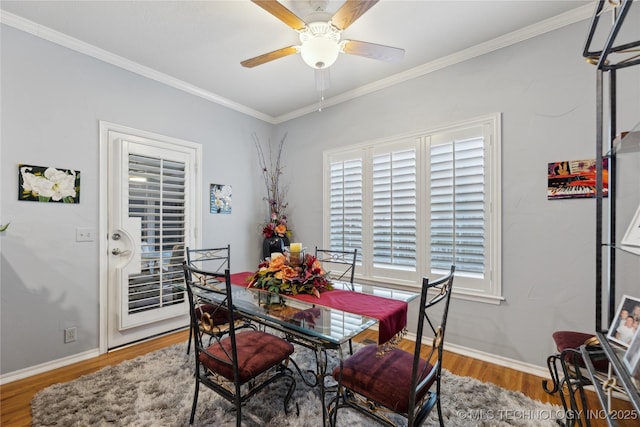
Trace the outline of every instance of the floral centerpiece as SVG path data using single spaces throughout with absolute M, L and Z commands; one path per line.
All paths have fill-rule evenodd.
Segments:
M 262 233 L 265 238 L 270 238 L 276 236 L 283 238 L 283 237 L 287 237 L 287 238 L 291 236 L 291 230 L 287 229 L 286 219 L 286 215 L 280 216 L 280 217 L 275 213 L 271 213 L 271 220 L 263 225 Z
M 322 291 L 334 289 L 331 283 L 328 279 L 328 276 L 315 256 L 306 253 L 300 265 L 293 265 L 286 256 L 278 256 L 259 264 L 258 270 L 250 279 L 248 287 L 257 288 L 280 294 L 292 294 L 294 295 L 302 293 L 313 295 L 319 297 Z
M 258 153 L 258 158 L 266 190 L 266 195 L 264 198 L 268 205 L 269 211 L 269 219 L 261 226 L 263 237 L 270 238 L 275 236 L 283 238 L 290 238 L 292 233 L 288 226 L 286 211 L 288 205 L 285 200 L 286 188 L 281 185 L 280 180 L 284 166 L 283 168 L 281 161 L 282 152 L 286 135 L 281 139 L 274 156 L 271 149 L 271 145 L 269 144 L 268 162 L 257 135 L 253 134 L 256 149 Z

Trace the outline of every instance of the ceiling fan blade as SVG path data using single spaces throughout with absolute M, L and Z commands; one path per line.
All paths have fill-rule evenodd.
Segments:
M 259 56 L 242 61 L 241 65 L 248 68 L 252 68 L 259 65 L 287 56 L 294 54 L 298 52 L 299 48 L 298 46 L 290 46 L 288 47 L 282 48 Z
M 349 54 L 361 56 L 369 58 L 391 62 L 396 62 L 402 60 L 404 56 L 405 50 L 400 48 L 353 40 L 345 40 L 343 43 L 342 52 Z
M 283 22 L 290 27 L 297 31 L 300 31 L 306 27 L 306 23 L 296 15 L 276 0 L 250 0 Z
M 377 3 L 380 0 L 366 0 L 362 1 L 358 0 L 347 0 L 339 10 L 334 15 L 331 20 L 331 23 L 340 30 L 344 30 Z

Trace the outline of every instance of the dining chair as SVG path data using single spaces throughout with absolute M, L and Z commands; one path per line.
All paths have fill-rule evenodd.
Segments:
M 217 272 L 224 271 L 225 268 L 230 269 L 230 245 L 227 246 L 201 249 L 186 248 L 185 253 L 187 263 L 202 270 Z M 206 316 L 202 326 L 200 333 L 212 334 L 217 333 L 224 333 L 224 330 L 219 329 L 219 326 L 225 324 L 226 315 L 222 313 L 212 317 L 213 307 L 207 303 L 192 307 L 198 317 Z M 187 349 L 189 355 L 192 341 L 192 330 L 190 327 Z
M 214 248 L 198 249 L 194 249 L 187 247 L 185 253 L 188 264 L 200 270 L 221 273 L 230 268 L 231 262 L 231 245 Z M 202 320 L 200 333 L 207 335 L 223 335 L 229 332 L 227 325 L 227 315 L 220 310 L 214 312 L 214 308 L 209 304 L 199 304 L 192 308 L 198 318 L 202 317 Z M 253 327 L 249 319 L 236 316 L 236 329 Z M 193 332 L 189 327 L 189 340 L 187 343 L 187 355 L 191 350 L 191 344 Z
M 332 281 L 338 281 L 346 284 L 350 290 L 354 291 L 354 277 L 357 258 L 357 249 L 349 250 L 342 250 L 322 249 L 315 246 L 315 256 L 321 264 L 324 271 L 328 273 Z
M 599 342 L 593 334 L 583 332 L 562 330 L 553 332 L 552 337 L 556 346 L 557 352 L 546 358 L 551 380 L 542 380 L 542 386 L 545 392 L 552 395 L 558 393 L 565 413 L 564 422 L 558 421 L 558 423 L 567 427 L 576 425 L 580 427 L 591 425 L 589 417 L 583 414 L 589 414 L 588 402 L 585 392 L 585 387 L 593 385 L 586 371 L 586 366 L 580 349 L 582 345 L 595 349 L 599 349 Z M 593 357 L 591 361 L 596 371 L 596 376 L 601 377 L 603 382 L 607 381 L 609 364 L 605 357 Z
M 315 256 L 322 266 L 323 270 L 327 272 L 332 282 L 342 282 L 349 290 L 354 291 L 354 281 L 355 267 L 357 259 L 357 248 L 352 250 L 342 250 L 322 249 L 315 246 Z M 348 342 L 349 348 L 349 354 L 353 354 L 353 346 L 351 338 Z
M 431 282 L 423 277 L 415 347 L 412 353 L 396 348 L 380 354 L 377 344 L 366 345 L 342 362 L 331 372 L 338 385 L 337 393 L 327 406 L 331 426 L 336 426 L 338 409 L 351 408 L 387 426 L 396 426 L 388 414 L 393 413 L 406 417 L 408 427 L 421 425 L 436 405 L 440 427 L 444 426 L 440 401 L 441 387 L 441 374 L 444 340 L 455 267 L 451 266 L 449 273 L 435 281 Z M 425 322 L 429 326 L 433 335 L 432 344 L 425 358 L 421 357 L 421 351 Z M 437 313 L 432 313 L 432 308 L 440 303 L 444 304 L 439 319 Z
M 277 381 L 283 381 L 288 385 L 284 401 L 284 410 L 288 415 L 288 403 L 296 387 L 296 382 L 292 370 L 287 367 L 291 355 L 294 351 L 293 345 L 284 339 L 266 332 L 250 329 L 238 332 L 234 325 L 234 311 L 232 287 L 229 269 L 222 272 L 207 272 L 188 265 L 186 260 L 183 264 L 185 284 L 191 307 L 207 304 L 213 306 L 213 315 L 225 315 L 228 326 L 228 333 L 221 335 L 213 335 L 211 342 L 205 344 L 199 331 L 204 327 L 202 317 L 196 316 L 195 311 L 191 310 L 191 327 L 195 344 L 195 372 L 196 382 L 190 420 L 190 426 L 194 421 L 201 383 L 233 404 L 236 412 L 236 426 L 241 427 L 241 413 L 243 404 L 266 386 Z
M 185 251 L 187 264 L 200 270 L 210 272 L 221 273 L 230 268 L 230 245 L 227 246 L 196 249 L 187 247 Z M 200 334 L 215 335 L 223 335 L 228 332 L 228 326 L 226 313 L 221 309 L 217 309 L 209 304 L 199 304 L 192 306 L 196 317 L 201 318 L 201 327 Z M 236 328 L 252 327 L 249 320 L 243 317 L 241 324 L 237 324 Z M 189 354 L 192 345 L 193 331 L 190 327 L 187 349 L 187 354 Z

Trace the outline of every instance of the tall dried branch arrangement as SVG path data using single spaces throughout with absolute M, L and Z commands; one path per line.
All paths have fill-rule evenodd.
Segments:
M 287 134 L 284 135 L 274 150 L 270 141 L 268 145 L 268 156 L 266 156 L 262 145 L 257 135 L 254 132 L 253 136 L 255 145 L 258 155 L 259 166 L 260 166 L 267 194 L 263 199 L 268 202 L 270 217 L 265 227 L 275 228 L 278 224 L 286 226 L 287 221 L 286 210 L 288 205 L 285 199 L 287 189 L 281 185 L 280 179 L 283 172 L 284 167 L 281 162 L 284 144 Z

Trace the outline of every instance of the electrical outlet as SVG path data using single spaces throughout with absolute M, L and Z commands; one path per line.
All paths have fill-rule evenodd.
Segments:
M 76 336 L 77 328 L 75 327 L 69 327 L 64 330 L 64 343 L 68 343 L 76 341 Z
M 91 228 L 87 228 L 80 227 L 76 228 L 76 241 L 79 242 L 87 242 L 94 241 L 95 239 L 95 229 Z

